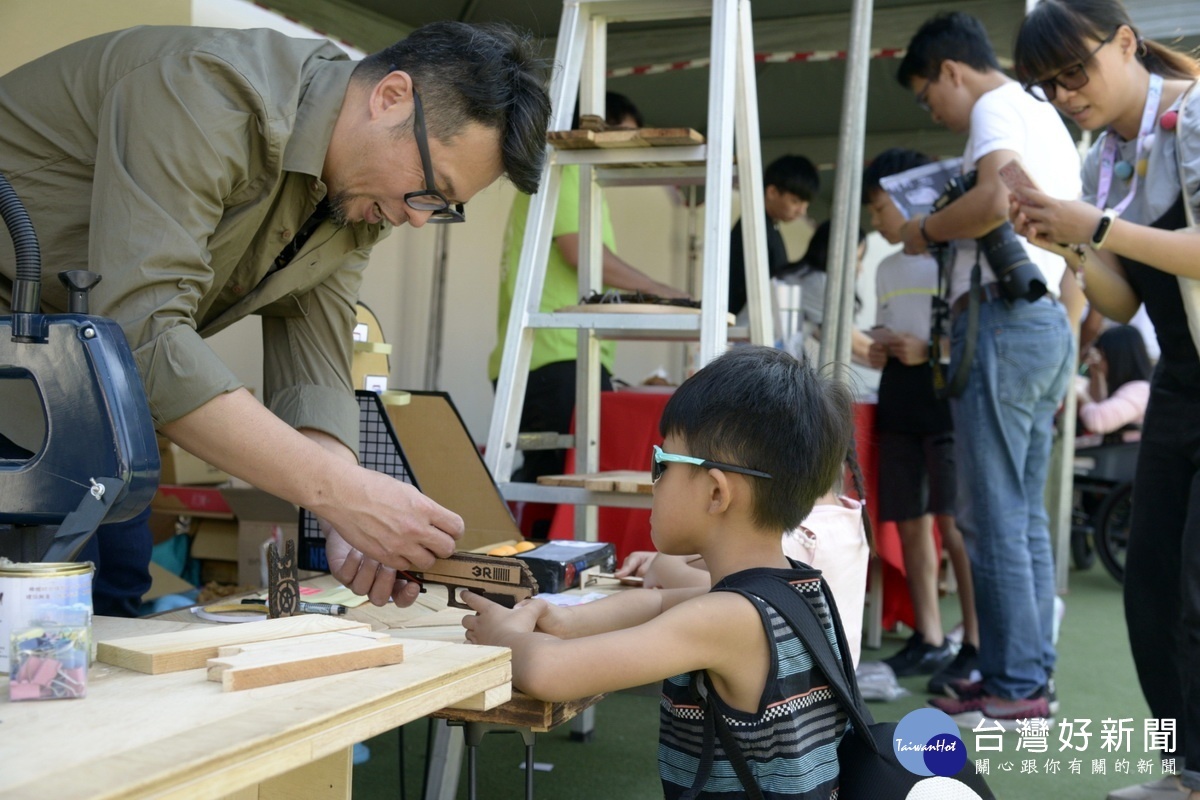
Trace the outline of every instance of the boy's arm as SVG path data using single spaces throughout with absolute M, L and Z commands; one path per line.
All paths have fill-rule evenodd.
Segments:
M 708 590 L 707 582 L 704 587 L 692 587 L 662 590 L 640 589 L 627 589 L 597 601 L 575 606 L 559 607 L 546 604 L 538 619 L 537 629 L 563 639 L 590 636 L 631 627 L 647 622 L 675 605 L 704 593 Z
M 709 670 L 719 691 L 729 685 L 746 706 L 756 702 L 745 698 L 760 695 L 769 651 L 759 613 L 747 599 L 729 592 L 705 593 L 671 608 L 641 625 L 591 636 L 566 640 L 533 631 L 538 612 L 533 604 L 510 610 L 476 595 L 464 594 L 464 601 L 479 612 L 462 620 L 470 642 L 508 647 L 513 651 L 513 684 L 522 691 L 545 701 L 564 701 L 651 683 L 699 669 Z

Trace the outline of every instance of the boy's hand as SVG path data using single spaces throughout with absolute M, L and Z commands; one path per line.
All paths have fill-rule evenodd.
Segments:
M 540 600 L 521 604 L 511 610 L 473 592 L 462 592 L 461 599 L 466 605 L 475 610 L 476 614 L 464 616 L 462 623 L 466 631 L 466 640 L 471 643 L 504 646 L 504 642 L 509 636 L 533 632 L 537 626 L 539 618 L 543 610 L 548 604 Z
M 631 577 L 643 577 L 658 553 L 654 551 L 633 551 L 626 559 L 620 568 L 613 573 L 616 578 Z

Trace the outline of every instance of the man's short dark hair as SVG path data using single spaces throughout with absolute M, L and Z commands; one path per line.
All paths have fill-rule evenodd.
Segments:
M 806 202 L 811 202 L 819 192 L 820 182 L 818 170 L 811 161 L 803 156 L 789 154 L 781 157 L 770 163 L 764 171 L 764 189 L 769 186 L 774 186 L 780 191 L 790 193 Z
M 881 179 L 932 163 L 934 159 L 926 154 L 910 149 L 897 147 L 888 149 L 878 154 L 864 170 L 862 200 L 864 204 L 870 203 L 870 196 L 873 192 L 881 190 Z
M 917 77 L 932 81 L 937 78 L 943 62 L 949 60 L 960 62 L 980 72 L 1001 69 L 988 35 L 979 19 L 963 12 L 940 13 L 925 22 L 909 42 L 906 54 L 900 64 L 897 77 L 900 84 L 907 89 L 911 88 L 912 80 Z
M 659 425 L 662 436 L 675 435 L 684 441 L 691 455 L 714 461 L 743 466 L 768 473 L 772 479 L 748 477 L 752 489 L 754 521 L 762 527 L 785 531 L 793 529 L 809 514 L 816 501 L 833 486 L 849 450 L 852 434 L 852 395 L 843 383 L 820 376 L 809 366 L 784 351 L 768 347 L 748 345 L 735 348 L 713 360 L 679 387 L 666 405 Z
M 546 86 L 549 62 L 540 57 L 532 36 L 500 23 L 479 24 L 445 21 L 421 26 L 404 39 L 363 59 L 355 69 L 354 79 L 373 84 L 395 69 L 408 72 L 421 96 L 430 136 L 444 142 L 453 139 L 471 121 L 500 132 L 502 161 L 505 173 L 519 191 L 530 194 L 537 191 L 543 164 L 550 102 Z

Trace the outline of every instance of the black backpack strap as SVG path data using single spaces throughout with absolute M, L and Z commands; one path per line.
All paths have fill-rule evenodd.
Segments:
M 731 584 L 729 588 L 740 593 L 751 593 L 768 602 L 788 623 L 807 648 L 815 663 L 825 675 L 836 698 L 841 702 L 852 722 L 857 735 L 876 753 L 880 752 L 878 745 L 870 734 L 869 728 L 874 722 L 870 713 L 864 706 L 848 659 L 849 650 L 833 597 L 825 581 L 821 578 L 821 587 L 828 605 L 839 648 L 848 658 L 839 662 L 814 609 L 796 588 L 783 579 L 767 577 L 742 586 Z
M 714 735 L 720 739 L 723 748 L 746 793 L 748 800 L 763 800 L 763 795 L 738 743 L 734 738 L 718 708 L 707 684 L 707 676 L 703 670 L 692 674 L 692 690 L 704 707 L 704 734 L 701 758 L 695 781 L 689 792 L 681 800 L 691 800 L 699 795 L 711 771 L 714 754 Z

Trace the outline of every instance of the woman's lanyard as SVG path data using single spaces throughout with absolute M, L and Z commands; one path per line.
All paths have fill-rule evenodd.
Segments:
M 1136 194 L 1139 177 L 1146 171 L 1146 164 L 1142 153 L 1148 153 L 1153 144 L 1155 133 L 1155 120 L 1162 95 L 1163 79 L 1161 75 L 1151 73 L 1148 92 L 1137 140 L 1135 160 L 1131 170 L 1131 181 L 1128 193 L 1120 203 L 1113 209 L 1118 215 L 1126 209 Z M 1104 209 L 1111 187 L 1118 149 L 1117 134 L 1110 128 L 1107 133 L 1101 157 L 1096 207 Z

